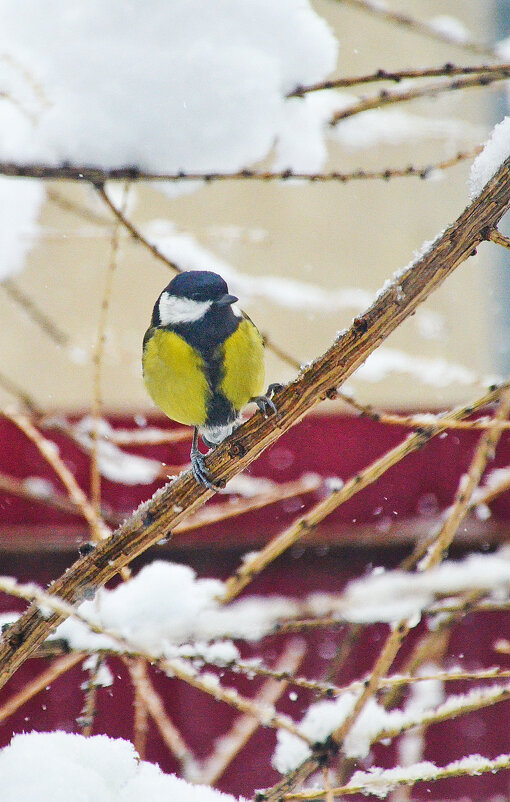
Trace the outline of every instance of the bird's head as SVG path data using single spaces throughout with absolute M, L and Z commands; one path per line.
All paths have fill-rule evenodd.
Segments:
M 228 307 L 238 300 L 236 296 L 229 294 L 227 284 L 221 276 L 213 272 L 207 271 L 188 271 L 179 274 L 168 284 L 159 297 L 154 309 L 153 322 L 157 325 L 168 326 L 195 322 L 203 318 L 212 306 L 221 307 Z

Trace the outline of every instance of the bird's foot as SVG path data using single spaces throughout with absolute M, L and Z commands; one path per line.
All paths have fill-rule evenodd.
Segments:
M 251 401 L 255 403 L 266 418 L 272 413 L 277 417 L 279 417 L 279 413 L 272 399 L 273 395 L 280 390 L 283 389 L 283 385 L 279 383 L 273 383 L 269 385 L 265 395 L 257 396 L 252 398 Z
M 204 463 L 204 456 L 198 449 L 191 452 L 191 466 L 194 477 L 198 483 L 210 490 L 217 491 L 221 489 L 221 488 L 212 482 L 209 472 Z

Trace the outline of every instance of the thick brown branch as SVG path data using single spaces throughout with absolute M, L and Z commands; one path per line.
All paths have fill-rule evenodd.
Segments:
M 280 415 L 266 419 L 259 412 L 229 437 L 206 458 L 206 465 L 217 483 L 226 481 L 243 470 L 286 431 L 297 423 L 322 400 L 336 393 L 336 388 L 354 372 L 377 346 L 393 331 L 466 259 L 497 224 L 510 205 L 510 158 L 508 158 L 480 194 L 438 238 L 424 254 L 396 277 L 377 297 L 369 309 L 354 320 L 352 326 L 335 341 L 330 348 L 274 398 Z M 51 585 L 50 592 L 73 604 L 92 594 L 132 560 L 171 531 L 176 525 L 205 502 L 213 494 L 196 483 L 191 472 L 187 472 L 155 494 L 151 500 L 143 505 L 110 537 L 100 543 L 91 554 L 79 560 Z M 0 684 L 4 684 L 65 616 L 56 613 L 46 618 L 34 604 L 8 631 L 0 648 Z

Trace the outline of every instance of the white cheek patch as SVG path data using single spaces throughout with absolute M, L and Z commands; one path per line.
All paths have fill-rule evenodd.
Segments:
M 195 301 L 191 299 L 174 296 L 167 293 L 163 292 L 160 298 L 159 305 L 159 315 L 162 326 L 174 325 L 185 323 L 189 323 L 200 320 L 206 313 L 212 304 L 212 301 Z

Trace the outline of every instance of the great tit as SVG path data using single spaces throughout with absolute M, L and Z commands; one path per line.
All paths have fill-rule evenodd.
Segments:
M 189 271 L 178 274 L 159 295 L 154 307 L 150 326 L 144 336 L 142 361 L 144 382 L 153 401 L 172 420 L 194 427 L 191 455 L 192 470 L 197 481 L 210 489 L 217 489 L 211 481 L 198 445 L 198 435 L 210 449 L 232 433 L 238 424 L 240 412 L 249 401 L 254 401 L 267 417 L 269 410 L 277 414 L 271 395 L 279 385 L 270 385 L 266 395 L 261 395 L 264 385 L 264 348 L 261 334 L 248 316 L 232 305 L 239 299 L 230 293 L 226 283 L 220 275 L 207 271 Z

